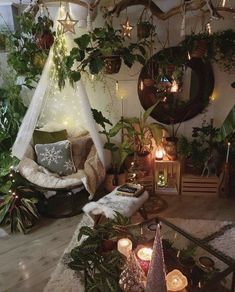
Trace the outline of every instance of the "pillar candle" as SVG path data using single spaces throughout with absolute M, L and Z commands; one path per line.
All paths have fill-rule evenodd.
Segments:
M 228 163 L 229 155 L 230 147 L 230 143 L 228 142 L 227 152 L 226 157 L 226 163 Z
M 118 240 L 117 248 L 119 252 L 123 254 L 124 256 L 128 257 L 128 256 L 130 253 L 132 249 L 132 241 L 128 238 L 122 238 Z

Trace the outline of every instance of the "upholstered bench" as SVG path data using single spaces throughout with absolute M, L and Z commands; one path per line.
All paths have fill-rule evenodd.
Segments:
M 97 221 L 97 215 L 102 215 L 108 218 L 113 218 L 116 211 L 127 217 L 131 217 L 135 212 L 139 211 L 144 219 L 147 217 L 144 210 L 143 205 L 149 197 L 149 192 L 145 191 L 138 197 L 134 197 L 120 196 L 116 195 L 116 188 L 113 191 L 95 202 L 90 202 L 83 207 L 83 211 L 95 221 Z

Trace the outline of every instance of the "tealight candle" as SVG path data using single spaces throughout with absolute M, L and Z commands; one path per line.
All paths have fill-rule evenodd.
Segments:
M 162 160 L 164 156 L 165 153 L 163 148 L 159 147 L 158 147 L 155 152 L 155 159 L 158 160 Z
M 168 292 L 172 292 L 174 291 L 181 292 L 185 292 L 186 290 L 185 288 L 187 287 L 188 283 L 187 279 L 179 270 L 175 269 L 174 270 L 168 273 L 166 277 L 166 283 Z
M 128 238 L 122 238 L 118 240 L 117 247 L 118 251 L 124 255 L 124 256 L 128 257 L 128 256 L 130 253 L 132 249 L 132 241 Z
M 146 247 L 141 247 L 137 248 L 137 260 L 140 266 L 145 273 L 146 275 L 148 272 L 152 256 L 153 250 L 152 248 Z

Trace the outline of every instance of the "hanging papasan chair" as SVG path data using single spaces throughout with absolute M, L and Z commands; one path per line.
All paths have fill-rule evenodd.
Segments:
M 54 74 L 53 56 L 54 52 L 52 47 L 40 78 L 25 116 L 20 127 L 17 137 L 12 149 L 12 155 L 20 159 L 18 170 L 22 177 L 26 180 L 30 187 L 44 196 L 45 198 L 43 209 L 51 202 L 55 206 L 59 205 L 58 199 L 63 207 L 66 202 L 70 201 L 70 208 L 69 212 L 63 212 L 62 217 L 73 215 L 77 213 L 75 201 L 81 202 L 81 196 L 87 200 L 93 199 L 99 187 L 105 176 L 105 162 L 103 146 L 101 141 L 94 121 L 92 115 L 90 103 L 84 86 L 81 80 L 72 87 L 67 81 L 63 90 L 58 90 L 58 83 Z M 71 50 L 72 39 L 70 35 L 62 35 L 66 44 L 67 48 Z M 60 217 L 61 214 L 54 214 L 53 212 L 52 217 Z M 58 23 L 56 20 L 62 17 L 58 12 L 57 19 L 53 22 Z
M 45 199 L 40 201 L 39 208 L 42 213 L 51 217 L 65 217 L 72 216 L 80 212 L 83 206 L 88 200 L 93 198 L 97 190 L 104 178 L 105 174 L 104 168 L 98 156 L 95 146 L 91 137 L 88 133 L 75 138 L 67 137 L 66 130 L 53 132 L 49 132 L 34 130 L 34 143 L 30 144 L 24 156 L 19 163 L 18 170 L 22 177 L 26 179 L 32 189 L 43 195 Z M 40 138 L 37 142 L 37 137 L 43 137 L 44 143 L 40 143 Z

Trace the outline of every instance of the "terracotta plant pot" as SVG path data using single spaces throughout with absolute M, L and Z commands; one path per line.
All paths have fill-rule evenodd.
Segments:
M 164 144 L 164 148 L 167 156 L 169 160 L 173 161 L 176 160 L 177 160 L 177 143 L 178 139 L 175 137 L 167 137 L 166 139 L 166 143 Z
M 104 58 L 104 65 L 103 72 L 106 74 L 114 74 L 119 72 L 121 65 L 121 60 L 120 56 L 116 55 L 112 55 L 114 56 L 108 56 Z
M 126 181 L 126 173 L 123 173 L 119 174 L 106 174 L 105 180 L 104 182 L 104 186 L 105 190 L 109 192 L 113 191 L 116 187 L 125 183 Z
M 36 43 L 37 47 L 43 50 L 49 50 L 53 44 L 54 42 L 54 37 L 52 33 L 50 32 L 45 32 L 41 34 L 36 36 Z

